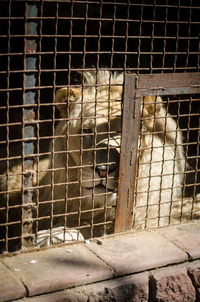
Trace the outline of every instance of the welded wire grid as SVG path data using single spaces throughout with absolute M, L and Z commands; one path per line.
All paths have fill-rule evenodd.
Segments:
M 94 112 L 90 117 L 93 121 L 93 129 L 84 131 L 83 124 L 88 117 L 84 111 L 83 101 L 85 87 L 82 71 L 93 70 L 97 74 L 100 69 L 120 72 L 151 73 L 178 72 L 199 72 L 199 16 L 200 6 L 197 0 L 171 0 L 84 1 L 17 1 L 0 1 L 0 30 L 1 34 L 0 73 L 0 137 L 0 181 L 1 185 L 0 198 L 0 225 L 1 231 L 0 244 L 2 250 L 8 251 L 37 244 L 54 244 L 55 231 L 60 242 L 67 240 L 68 236 L 81 240 L 80 233 L 92 238 L 100 228 L 104 235 L 114 223 L 106 213 L 114 208 L 108 204 L 108 196 L 112 194 L 108 186 L 108 172 L 105 179 L 104 203 L 97 207 L 95 203 L 96 198 L 95 187 L 96 181 L 97 153 L 100 148 L 107 152 L 105 164 L 107 173 L 109 166 L 117 164 L 110 159 L 111 147 L 98 147 L 97 91 L 98 87 L 97 76 L 95 84 L 96 90 Z M 186 196 L 192 196 L 194 200 L 199 191 L 199 100 L 197 96 L 189 96 L 185 98 L 170 97 L 164 100 L 166 111 L 171 113 L 177 124 L 176 133 L 183 133 L 185 156 L 190 165 L 189 172 L 184 171 L 183 191 Z M 82 86 L 80 102 L 81 113 L 79 119 L 81 125 L 79 135 L 80 148 L 72 151 L 81 157 L 77 164 L 70 162 L 70 144 L 77 134 L 71 133 L 68 121 L 71 108 L 68 88 L 65 115 L 60 115 L 54 102 L 56 91 L 64 86 L 77 88 Z M 88 197 L 83 195 L 83 174 L 86 167 L 84 156 L 91 151 L 93 159 L 89 166 L 94 170 L 91 176 L 92 190 L 92 205 L 90 210 L 84 208 L 84 202 Z M 141 219 L 144 227 L 151 226 L 150 220 L 156 220 L 158 226 L 162 224 L 159 210 L 154 218 L 149 216 L 150 205 L 147 196 L 142 218 L 134 218 L 134 225 Z M 110 91 L 110 83 L 108 89 L 108 122 L 106 134 L 108 142 L 113 133 L 110 122 L 111 118 L 109 105 Z M 139 144 L 139 155 L 146 150 L 141 145 L 141 140 L 149 130 L 142 126 Z M 93 152 L 84 146 L 84 137 L 93 137 Z M 65 132 L 57 134 L 56 129 L 58 122 L 66 123 Z M 136 185 L 135 214 L 140 206 L 137 201 L 141 192 L 137 189 L 138 175 Z M 163 151 L 164 158 L 166 130 L 161 134 L 164 138 L 159 148 Z M 95 213 L 103 211 L 103 219 L 95 221 Z M 39 232 L 44 226 L 49 230 L 42 238 Z M 79 191 L 79 198 L 70 193 L 76 186 Z M 173 210 L 170 205 L 167 223 L 171 223 L 171 214 Z M 79 174 L 78 180 L 73 181 L 71 177 L 74 172 Z M 150 171 L 152 167 L 152 160 L 151 156 L 146 169 Z M 194 203 L 189 211 L 191 218 L 194 217 Z M 63 165 L 55 164 L 58 157 L 63 159 Z M 87 216 L 87 224 L 82 224 L 83 215 Z M 150 190 L 150 178 L 144 190 Z M 42 182 L 43 175 L 48 175 L 48 181 Z M 59 150 L 57 146 L 63 141 L 65 145 Z M 57 194 L 64 188 L 64 197 Z M 71 227 L 71 234 L 62 232 Z M 151 136 L 152 144 L 148 147 L 152 150 L 154 135 Z M 48 210 L 43 214 L 44 205 L 48 205 Z M 64 180 L 59 181 L 59 175 L 65 175 Z M 142 113 L 142 123 L 147 119 Z M 62 211 L 56 211 L 58 203 Z M 190 174 L 190 183 L 185 182 Z M 74 208 L 70 208 L 71 202 L 75 204 Z M 184 219 L 180 214 L 179 222 Z M 54 227 L 63 227 L 56 231 Z M 167 122 L 167 115 L 162 118 Z M 48 198 L 43 196 L 48 192 Z M 179 173 L 173 170 L 172 174 Z M 158 131 L 154 126 L 154 132 Z M 150 118 L 155 120 L 156 116 Z
M 139 154 L 138 166 L 136 179 L 135 200 L 135 210 L 133 222 L 133 226 L 137 229 L 141 229 L 153 227 L 166 226 L 170 224 L 177 224 L 191 220 L 199 217 L 200 212 L 199 203 L 199 195 L 200 191 L 199 182 L 199 123 L 200 119 L 199 110 L 199 96 L 186 96 L 176 97 L 170 96 L 153 102 L 153 115 L 148 116 L 145 111 L 145 105 L 149 106 L 149 103 L 144 104 L 141 116 L 141 129 L 138 148 Z M 160 104 L 164 105 L 164 110 L 158 108 Z M 158 113 L 159 109 L 161 113 Z

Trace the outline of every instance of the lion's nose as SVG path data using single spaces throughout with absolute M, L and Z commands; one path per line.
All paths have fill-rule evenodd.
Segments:
M 97 166 L 96 169 L 98 172 L 101 178 L 102 177 L 106 177 L 108 171 L 108 173 L 110 173 L 118 167 L 118 163 L 114 163 L 116 164 L 101 165 Z
M 107 171 L 107 167 L 104 165 L 100 165 L 102 166 L 97 166 L 96 169 L 98 172 L 101 178 L 102 177 L 106 177 Z

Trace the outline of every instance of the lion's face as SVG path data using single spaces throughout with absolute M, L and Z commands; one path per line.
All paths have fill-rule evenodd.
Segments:
M 79 174 L 82 190 L 82 195 L 88 195 L 97 194 L 95 198 L 97 204 L 102 203 L 102 198 L 98 194 L 117 191 L 118 181 L 119 161 L 119 157 L 121 137 L 121 110 L 122 88 L 122 77 L 116 78 L 114 83 L 110 85 L 108 79 L 96 88 L 94 84 L 83 88 L 63 88 L 58 91 L 56 97 L 57 106 L 62 116 L 69 118 L 68 129 L 69 138 L 67 143 L 69 150 L 74 150 L 70 154 L 73 159 L 74 165 L 79 167 Z

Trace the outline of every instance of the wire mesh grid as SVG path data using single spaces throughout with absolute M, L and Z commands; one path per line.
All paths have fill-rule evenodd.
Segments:
M 26 247 L 50 245 L 61 242 L 70 242 L 77 239 L 81 240 L 113 232 L 115 219 L 120 152 L 121 122 L 124 76 L 128 72 L 139 74 L 190 72 L 198 72 L 200 47 L 199 38 L 199 2 L 194 0 L 158 1 L 135 0 L 119 1 L 24 1 L 1 1 L 0 29 L 1 33 L 0 74 L 1 87 L 0 122 L 0 226 L 1 230 L 0 245 L 4 252 Z M 172 96 L 152 100 L 152 107 L 145 98 L 142 104 L 140 130 L 138 145 L 137 170 L 135 186 L 134 211 L 132 216 L 134 228 L 143 228 L 166 225 L 175 222 L 179 223 L 187 218 L 196 218 L 198 210 L 192 201 L 198 199 L 199 188 L 199 99 L 197 94 L 183 97 Z M 163 116 L 157 116 L 157 108 L 162 104 Z M 188 209 L 184 202 L 184 197 L 188 197 Z M 148 108 L 152 108 L 153 114 L 148 116 Z M 152 171 L 157 164 L 157 175 Z M 177 220 L 175 209 L 179 207 Z M 166 172 L 165 166 L 170 167 L 170 171 Z M 146 154 L 145 163 L 141 157 Z M 161 123 L 164 127 L 159 129 Z
M 159 99 L 152 103 L 154 108 L 151 108 L 154 118 L 147 112 L 148 108 L 145 108 L 145 100 L 141 118 L 142 123 L 138 149 L 139 150 L 138 171 L 136 179 L 134 227 L 140 229 L 154 227 L 165 226 L 172 224 L 176 224 L 190 220 L 199 217 L 199 182 L 199 133 L 199 98 L 186 97 L 174 98 L 172 96 L 165 99 Z

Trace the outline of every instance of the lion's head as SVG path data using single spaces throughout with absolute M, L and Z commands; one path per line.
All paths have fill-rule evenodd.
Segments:
M 118 183 L 118 178 L 121 136 L 121 108 L 123 75 L 113 74 L 107 71 L 101 71 L 97 74 L 92 72 L 84 72 L 84 84 L 80 87 L 72 87 L 59 89 L 56 94 L 56 106 L 60 113 L 61 119 L 56 127 L 55 132 L 56 138 L 51 148 L 55 151 L 54 160 L 54 168 L 58 169 L 55 173 L 54 181 L 56 184 L 53 198 L 57 200 L 63 199 L 63 201 L 54 204 L 55 212 L 63 213 L 64 209 L 65 200 L 67 196 L 67 211 L 71 212 L 75 212 L 87 210 L 95 210 L 94 216 L 98 217 L 107 211 L 109 217 L 114 217 L 114 209 L 113 207 L 116 203 L 116 198 Z M 40 193 L 41 200 L 48 200 L 47 189 Z M 91 213 L 81 213 L 81 220 L 90 217 Z M 63 183 L 68 183 L 66 192 L 66 185 Z M 46 183 L 45 178 L 42 182 Z
M 69 136 L 68 145 L 69 150 L 75 150 L 70 155 L 77 166 L 87 166 L 82 169 L 82 185 L 84 188 L 91 189 L 95 187 L 105 190 L 105 186 L 109 190 L 116 191 L 117 187 L 117 182 L 116 177 L 118 173 L 119 155 L 121 132 L 121 111 L 122 83 L 123 79 L 122 74 L 119 75 L 115 74 L 111 75 L 108 71 L 101 71 L 96 78 L 96 73 L 84 72 L 84 86 L 79 88 L 63 88 L 57 91 L 56 96 L 57 107 L 62 117 L 69 118 L 68 129 Z

